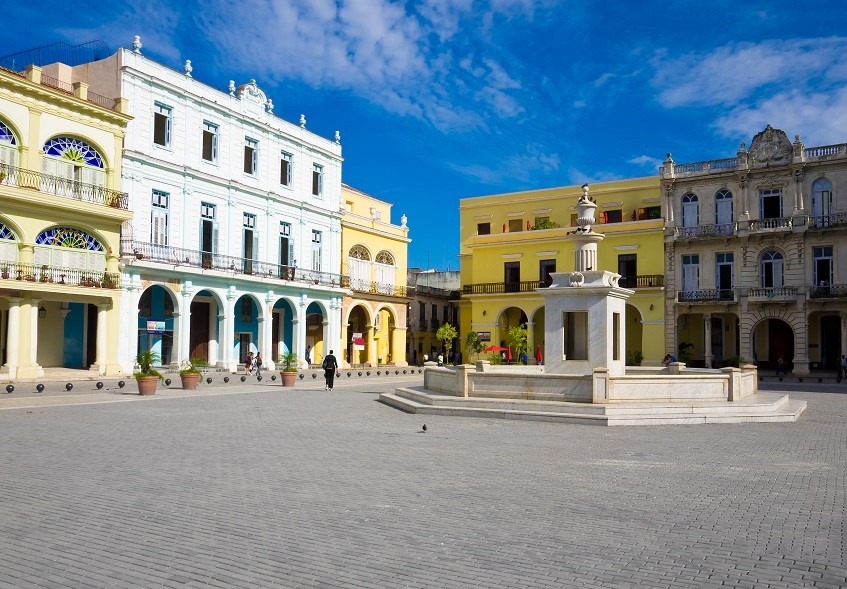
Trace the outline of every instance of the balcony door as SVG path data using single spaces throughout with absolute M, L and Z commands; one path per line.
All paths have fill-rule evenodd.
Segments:
M 682 281 L 683 291 L 690 292 L 699 290 L 699 255 L 682 255 Z
M 621 276 L 619 283 L 620 286 L 626 288 L 633 288 L 636 286 L 637 274 L 637 258 L 636 254 L 622 254 L 618 256 L 618 272 Z
M 734 286 L 734 254 L 731 252 L 715 253 L 716 273 L 716 280 L 715 285 L 719 292 L 720 299 L 732 299 L 732 292 L 731 290 Z
M 520 262 L 506 262 L 504 265 L 504 276 L 505 292 L 520 292 Z

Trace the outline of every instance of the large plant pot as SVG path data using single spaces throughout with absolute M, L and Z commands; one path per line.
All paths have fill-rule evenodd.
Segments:
M 182 384 L 182 388 L 185 390 L 196 390 L 201 374 L 181 374 L 180 376 Z
M 280 372 L 281 379 L 283 387 L 293 387 L 296 381 L 297 376 L 297 372 Z
M 136 378 L 140 395 L 154 395 L 156 392 L 159 380 L 159 376 L 148 376 L 144 377 L 138 377 Z

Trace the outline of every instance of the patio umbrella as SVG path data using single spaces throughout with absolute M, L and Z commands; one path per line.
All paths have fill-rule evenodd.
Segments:
M 512 361 L 512 355 L 511 348 L 509 345 L 506 350 L 506 358 L 505 358 L 508 362 Z
M 507 348 L 495 345 L 492 345 L 487 347 L 482 351 L 487 352 L 502 352 L 507 350 Z

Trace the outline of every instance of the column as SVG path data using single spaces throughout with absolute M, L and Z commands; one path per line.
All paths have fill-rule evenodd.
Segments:
M 712 316 L 709 312 L 703 315 L 704 325 L 704 350 L 705 368 L 712 368 L 712 350 L 711 346 L 712 336 L 712 324 L 711 322 Z
M 535 351 L 534 328 L 534 322 L 529 321 L 526 323 L 527 337 L 527 356 L 529 360 L 529 364 L 535 364 Z
M 802 215 L 804 212 L 803 179 L 803 175 L 802 171 L 798 170 L 795 173 L 795 215 Z
M 366 344 L 367 354 L 366 363 L 375 367 L 377 358 L 374 334 L 374 329 L 373 325 L 367 325 L 365 329 L 366 333 Z
M 396 366 L 408 366 L 408 362 L 405 360 L 406 348 L 406 328 L 395 327 L 391 333 L 392 341 L 392 356 L 389 360 Z
M 227 322 L 225 309 L 218 305 L 218 312 L 216 316 L 215 334 L 214 349 L 210 349 L 210 360 L 214 362 L 214 365 L 221 367 L 226 366 L 225 361 L 225 347 L 222 342 L 225 336 Z
M 225 303 L 226 307 L 224 321 L 224 332 L 221 343 L 222 349 L 222 363 L 232 372 L 238 372 L 238 358 L 233 358 L 233 353 L 235 329 L 235 304 L 237 296 L 234 287 L 230 287 Z
M 100 375 L 105 374 L 106 370 L 107 356 L 108 314 L 110 303 L 97 303 L 97 319 L 96 342 L 95 358 L 94 365 L 89 368 L 95 370 Z
M 7 337 L 6 348 L 7 352 L 6 365 L 9 370 L 9 374 L 10 378 L 16 378 L 19 364 L 20 314 L 20 308 L 21 298 L 14 297 L 8 299 L 10 305 L 8 313 Z M 842 329 L 842 335 L 845 330 Z
M 304 360 L 305 349 L 306 345 L 306 329 L 307 325 L 306 316 L 306 311 L 309 303 L 304 293 L 301 297 L 299 308 L 296 309 L 297 315 L 293 320 L 293 351 L 297 353 L 299 359 Z M 312 358 L 314 362 L 318 360 L 313 353 Z M 324 350 L 324 356 L 329 351 Z
M 38 327 L 39 325 L 39 321 L 38 310 L 41 303 L 41 299 L 32 299 L 30 305 L 30 360 L 33 366 L 37 366 Z
M 191 298 L 190 283 L 187 283 L 182 293 L 182 301 L 180 317 L 180 332 L 178 338 L 178 355 L 176 361 L 179 367 L 183 362 L 190 359 L 190 351 Z
M 842 354 L 847 355 L 847 313 L 843 312 L 840 315 L 840 338 Z

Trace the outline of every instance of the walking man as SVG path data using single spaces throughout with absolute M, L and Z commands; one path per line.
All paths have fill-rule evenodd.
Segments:
M 321 366 L 325 372 L 325 379 L 326 383 L 325 390 L 332 391 L 334 382 L 335 375 L 338 365 L 336 358 L 333 350 L 330 350 L 329 354 L 325 356 Z
M 847 357 L 842 353 L 839 363 L 838 374 L 838 379 L 844 378 L 847 374 Z

